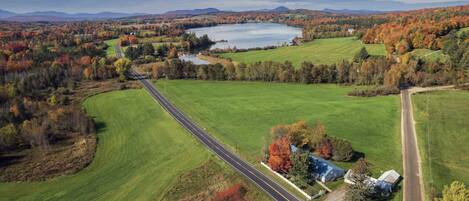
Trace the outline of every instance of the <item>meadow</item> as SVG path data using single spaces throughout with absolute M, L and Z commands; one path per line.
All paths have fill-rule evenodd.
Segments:
M 428 195 L 434 187 L 437 193 L 442 191 L 444 185 L 448 185 L 453 181 L 457 180 L 469 185 L 469 156 L 466 154 L 469 153 L 469 146 L 466 145 L 469 140 L 469 125 L 467 119 L 469 112 L 469 108 L 467 104 L 469 101 L 469 92 L 465 91 L 442 91 L 440 92 L 434 92 L 418 94 L 413 96 L 414 110 L 418 140 L 422 160 L 425 188 Z
M 199 184 L 206 184 L 205 178 L 197 178 L 192 175 L 181 177 L 188 172 L 202 172 L 198 169 L 206 166 L 212 170 L 209 175 L 222 174 L 213 176 L 219 180 L 218 187 L 223 188 L 221 184 L 232 185 L 230 182 L 244 182 L 228 167 L 215 158 L 190 135 L 159 106 L 152 99 L 144 90 L 127 90 L 102 94 L 89 98 L 82 104 L 89 114 L 95 117 L 98 127 L 98 143 L 97 152 L 94 160 L 90 166 L 75 175 L 64 176 L 42 182 L 6 183 L 0 183 L 0 200 L 141 200 L 157 200 L 168 199 L 168 191 L 174 190 L 174 186 L 179 186 L 179 195 L 192 195 L 204 190 L 201 186 L 193 185 L 189 188 L 183 188 L 187 184 L 179 182 L 181 178 L 189 178 Z M 248 183 L 251 196 L 256 196 L 255 200 L 266 200 L 265 195 Z M 229 182 L 219 179 L 226 178 Z
M 384 45 L 380 44 L 364 44 L 359 40 L 354 37 L 346 37 L 344 38 L 319 39 L 308 42 L 298 46 L 281 47 L 276 49 L 266 50 L 260 50 L 236 53 L 229 53 L 221 54 L 222 57 L 226 58 L 230 58 L 234 61 L 240 63 L 245 63 L 247 64 L 259 61 L 274 61 L 278 62 L 291 61 L 298 69 L 304 61 L 309 61 L 315 64 L 331 64 L 343 61 L 344 60 L 352 60 L 354 56 L 362 47 L 366 47 L 366 48 L 370 55 L 386 55 Z
M 441 50 L 436 50 L 438 51 L 427 49 L 416 49 L 409 53 L 412 55 L 425 61 L 431 62 L 435 62 L 439 60 L 439 61 L 444 62 L 448 59 L 448 56 L 444 54 Z
M 169 81 L 161 80 L 155 84 L 174 104 L 187 114 L 202 127 L 242 156 L 255 164 L 261 159 L 262 151 L 270 140 L 269 134 L 270 128 L 278 124 L 290 124 L 303 119 L 312 126 L 319 121 L 325 123 L 329 135 L 346 139 L 351 142 L 355 150 L 363 153 L 367 159 L 373 166 L 373 172 L 377 174 L 388 169 L 402 170 L 401 150 L 399 96 L 392 96 L 367 98 L 352 97 L 345 95 L 356 87 L 352 86 L 320 85 L 281 84 L 273 83 L 249 82 L 228 82 L 175 80 Z M 345 168 L 350 167 L 352 163 L 338 163 Z
M 106 50 L 106 56 L 109 57 L 115 57 L 115 47 L 117 46 L 118 40 L 119 39 L 111 39 L 113 40 L 109 40 L 103 41 L 109 46 Z

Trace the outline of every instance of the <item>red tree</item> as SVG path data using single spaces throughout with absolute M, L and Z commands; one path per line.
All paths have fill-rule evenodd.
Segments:
M 321 144 L 318 150 L 320 156 L 325 159 L 327 160 L 331 158 L 332 154 L 332 145 L 329 140 L 325 139 Z
M 270 154 L 268 163 L 272 170 L 279 172 L 286 173 L 288 172 L 292 165 L 290 157 L 291 155 L 290 142 L 287 137 L 282 137 L 282 138 L 275 140 L 269 147 L 269 154 Z

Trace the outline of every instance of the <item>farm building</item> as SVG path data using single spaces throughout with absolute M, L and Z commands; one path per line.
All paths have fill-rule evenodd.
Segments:
M 328 161 L 310 154 L 310 158 L 312 166 L 311 169 L 311 176 L 316 180 L 318 180 L 324 183 L 330 181 L 334 181 L 344 176 L 345 172 L 344 170 L 335 165 Z M 291 150 L 293 153 L 299 150 L 298 149 L 298 148 L 292 145 L 291 146 Z
M 401 178 L 399 174 L 394 170 L 390 170 L 385 172 L 377 179 L 376 179 L 372 177 L 369 177 L 364 181 L 368 184 L 374 186 L 375 189 L 380 191 L 383 193 L 388 194 L 392 193 L 394 188 L 397 184 Z M 344 179 L 345 183 L 352 184 L 354 186 L 355 182 L 353 178 L 353 172 L 350 170 L 345 174 Z

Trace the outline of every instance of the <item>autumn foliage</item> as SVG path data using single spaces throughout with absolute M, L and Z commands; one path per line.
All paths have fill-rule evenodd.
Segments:
M 245 200 L 244 197 L 247 192 L 247 191 L 241 184 L 237 184 L 227 189 L 217 193 L 217 194 L 213 199 L 212 201 L 243 201 Z
M 333 148 L 331 143 L 328 139 L 324 139 L 317 150 L 318 154 L 319 155 L 323 158 L 327 160 L 331 158 L 332 156 L 332 150 Z
M 386 47 L 386 51 L 390 54 L 396 53 L 402 55 L 414 49 L 424 48 L 427 49 L 441 49 L 443 44 L 444 38 L 451 30 L 455 30 L 469 26 L 469 17 L 467 14 L 469 6 L 462 6 L 458 7 L 453 7 L 442 9 L 425 9 L 413 11 L 397 13 L 391 13 L 386 15 L 390 20 L 390 22 L 379 25 L 367 30 L 362 39 L 366 43 L 384 43 Z
M 124 35 L 119 38 L 120 45 L 123 46 L 129 46 L 127 45 L 137 44 L 138 42 L 138 40 L 136 36 L 132 35 Z
M 285 173 L 289 173 L 288 172 L 292 165 L 291 158 L 290 160 L 291 155 L 290 142 L 288 138 L 287 137 L 283 137 L 274 141 L 269 147 L 269 154 L 270 154 L 269 158 L 268 163 L 272 170 L 279 172 Z

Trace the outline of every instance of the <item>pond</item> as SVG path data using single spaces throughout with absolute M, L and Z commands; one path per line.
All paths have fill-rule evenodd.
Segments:
M 245 49 L 272 46 L 278 46 L 285 43 L 290 44 L 294 38 L 302 35 L 302 29 L 281 24 L 273 23 L 247 23 L 243 24 L 237 24 L 221 25 L 212 27 L 208 27 L 189 29 L 188 32 L 193 32 L 199 37 L 207 34 L 212 41 L 224 41 L 222 42 L 218 42 L 210 48 L 213 49 L 224 49 L 236 47 L 238 49 Z
M 189 61 L 196 65 L 205 65 L 210 63 L 206 61 L 199 58 L 194 54 L 182 54 L 184 55 L 179 56 L 179 60 L 180 59 L 184 61 Z

